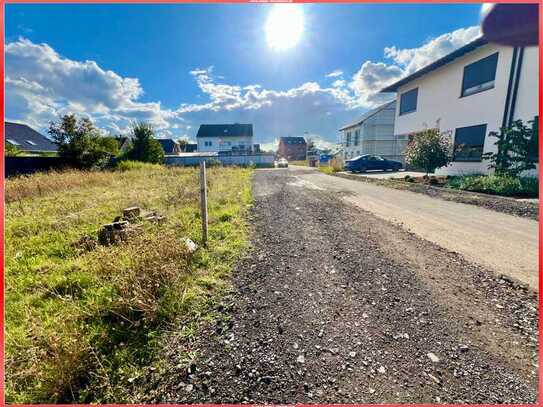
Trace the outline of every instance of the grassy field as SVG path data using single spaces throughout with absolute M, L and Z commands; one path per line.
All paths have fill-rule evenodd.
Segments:
M 129 385 L 154 358 L 161 335 L 181 320 L 188 321 L 192 335 L 200 322 L 213 317 L 210 310 L 228 283 L 226 278 L 236 260 L 249 244 L 244 214 L 251 204 L 250 169 L 228 168 L 208 168 L 209 198 L 209 244 L 191 256 L 181 239 L 188 237 L 196 242 L 200 241 L 198 170 L 149 165 L 110 172 L 85 172 L 73 171 L 14 178 L 6 181 L 5 278 L 6 300 L 6 401 L 20 403 L 61 402 L 130 402 Z M 95 238 L 100 226 L 113 220 L 126 207 L 135 205 L 164 214 L 168 217 L 163 225 L 144 223 L 141 231 L 122 244 L 107 246 L 96 245 Z

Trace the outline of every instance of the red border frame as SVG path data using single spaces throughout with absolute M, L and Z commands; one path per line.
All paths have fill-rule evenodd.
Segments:
M 278 1 L 240 0 L 163 0 L 156 1 L 146 0 L 47 0 L 43 1 L 35 0 L 0 0 L 0 49 L 2 56 L 0 60 L 0 95 L 2 102 L 0 106 L 0 154 L 0 177 L 2 181 L 2 187 L 0 191 L 0 240 L 3 244 L 0 248 L 0 277 L 2 284 L 0 291 L 0 314 L 2 319 L 0 326 L 0 405 L 5 405 L 4 332 L 4 253 L 4 224 L 5 206 L 4 185 L 5 179 L 4 164 L 4 128 L 5 102 L 4 65 L 5 55 L 4 51 L 5 43 L 5 4 L 41 3 L 48 4 L 118 4 L 122 3 L 129 4 L 139 4 L 228 3 L 270 4 Z M 370 4 L 379 3 L 389 4 L 406 3 L 415 3 L 411 0 L 397 0 L 393 1 L 381 0 L 366 1 L 362 0 L 293 0 L 291 1 L 280 1 L 286 3 L 366 3 Z M 543 322 L 541 311 L 543 302 L 540 294 L 539 296 L 539 365 L 538 369 L 539 385 L 539 392 L 537 405 L 543 405 L 543 400 L 541 393 L 543 386 L 543 380 L 541 368 L 541 361 L 543 354 L 541 343 L 543 337 L 541 329 Z M 543 51 L 540 46 L 543 42 L 543 33 L 541 17 L 543 10 L 543 3 L 537 0 L 499 0 L 494 3 L 531 3 L 539 4 L 539 67 L 543 59 Z M 541 101 L 543 97 L 543 82 L 540 71 L 539 82 L 539 157 L 543 156 L 542 130 L 543 118 L 543 108 Z M 543 248 L 541 241 L 543 234 L 543 224 L 539 222 L 539 294 L 543 289 L 542 272 L 542 262 Z M 483 4 L 480 0 L 421 0 L 416 3 L 423 4 L 445 4 L 460 3 Z M 543 185 L 543 176 L 539 170 L 539 180 L 540 192 Z M 380 404 L 379 406 L 391 406 L 404 407 L 404 404 Z M 177 404 L 155 404 L 156 407 L 170 407 Z M 492 406 L 490 404 L 456 405 L 454 406 Z M 224 406 L 220 404 L 200 404 L 201 406 Z M 127 406 L 124 404 L 106 404 L 103 406 Z M 69 406 L 69 404 L 53 404 L 49 406 Z M 543 212 L 540 204 L 539 211 L 540 220 Z M 323 405 L 313 404 L 307 406 L 325 406 Z M 333 406 L 345 406 L 340 403 Z M 241 406 L 249 406 L 246 404 L 237 404 Z M 39 406 L 48 406 L 48 404 L 42 404 Z M 306 405 L 296 404 L 301 407 Z

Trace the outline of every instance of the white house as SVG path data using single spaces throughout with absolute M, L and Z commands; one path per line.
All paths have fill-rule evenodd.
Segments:
M 397 92 L 396 116 L 394 123 L 394 135 L 408 135 L 430 128 L 438 128 L 441 133 L 450 136 L 453 143 L 453 161 L 449 166 L 438 169 L 435 174 L 459 175 L 473 173 L 488 173 L 488 162 L 481 157 L 483 153 L 496 151 L 495 138 L 488 136 L 490 132 L 496 131 L 518 119 L 526 121 L 538 119 L 539 103 L 538 93 L 539 76 L 538 47 L 512 47 L 493 44 L 479 38 L 412 74 L 385 88 L 381 92 Z
M 352 123 L 346 125 L 339 129 L 341 133 L 341 143 L 343 151 L 343 159 L 349 159 L 363 154 L 379 155 L 386 158 L 403 162 L 403 151 L 407 143 L 408 139 L 406 135 L 395 136 L 394 129 L 394 121 L 396 109 L 396 102 L 392 101 L 367 112 Z
M 197 135 L 197 148 L 198 152 L 234 152 L 244 153 L 253 151 L 253 128 L 252 124 L 242 124 L 237 123 L 233 124 L 202 124 L 199 129 Z

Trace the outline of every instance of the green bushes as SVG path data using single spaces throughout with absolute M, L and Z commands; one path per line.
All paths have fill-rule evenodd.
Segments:
M 131 147 L 121 159 L 128 159 L 128 160 L 145 162 L 158 164 L 164 162 L 164 151 L 161 145 L 154 137 L 154 128 L 148 123 L 140 122 L 133 125 L 132 131 L 133 143 Z
M 529 177 L 517 177 L 493 175 L 486 176 L 480 175 L 473 175 L 461 177 L 450 177 L 447 181 L 446 187 L 462 190 L 498 195 L 514 197 L 538 197 L 538 179 Z
M 71 114 L 66 114 L 57 123 L 51 122 L 48 132 L 52 137 L 54 142 L 58 147 L 58 155 L 66 159 L 67 163 L 75 168 L 87 170 L 90 169 L 101 169 L 106 167 L 110 163 L 110 158 L 119 153 L 119 146 L 117 141 L 112 137 L 103 137 L 88 118 L 83 118 L 77 119 L 75 115 Z

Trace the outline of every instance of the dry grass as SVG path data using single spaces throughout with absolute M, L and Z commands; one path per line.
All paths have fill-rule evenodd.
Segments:
M 208 170 L 209 189 L 210 239 L 208 247 L 191 256 L 186 249 L 182 239 L 188 237 L 197 242 L 201 239 L 198 203 L 198 175 L 195 169 L 145 166 L 120 172 L 90 172 L 70 171 L 9 179 L 6 183 L 6 326 L 6 388 L 8 401 L 20 403 L 55 402 L 130 402 L 130 395 L 124 390 L 130 381 L 153 356 L 155 344 L 163 331 L 180 317 L 205 316 L 209 299 L 218 294 L 233 264 L 248 244 L 244 214 L 251 201 L 249 169 L 213 168 Z M 125 207 L 134 205 L 156 210 L 168 217 L 164 225 L 145 224 L 141 232 L 124 244 L 95 248 L 82 242 L 91 241 L 102 224 L 109 222 Z

